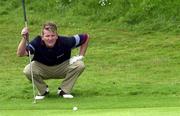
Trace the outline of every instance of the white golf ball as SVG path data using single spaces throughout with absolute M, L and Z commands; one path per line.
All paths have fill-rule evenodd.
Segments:
M 77 107 L 73 107 L 73 111 L 75 111 L 79 109 Z

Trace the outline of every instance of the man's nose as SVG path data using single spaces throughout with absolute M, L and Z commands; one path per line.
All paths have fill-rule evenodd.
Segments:
M 53 39 L 53 36 L 49 36 L 48 40 L 49 39 Z

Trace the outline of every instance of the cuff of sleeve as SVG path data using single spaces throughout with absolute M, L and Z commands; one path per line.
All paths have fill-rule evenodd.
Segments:
M 84 34 L 84 36 L 85 42 L 88 38 L 88 34 Z

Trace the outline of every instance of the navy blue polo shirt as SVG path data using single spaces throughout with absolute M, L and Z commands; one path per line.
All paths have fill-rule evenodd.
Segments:
M 50 66 L 57 65 L 69 59 L 70 59 L 71 54 L 71 50 L 74 48 L 78 47 L 84 43 L 87 39 L 87 35 L 86 34 L 82 34 L 80 35 L 76 35 L 72 37 L 60 36 L 58 36 L 58 38 L 53 48 L 47 48 L 44 42 L 41 38 L 41 36 L 38 36 L 33 39 L 26 48 L 26 49 L 31 51 L 29 52 L 34 55 L 33 59 L 31 60 L 36 61 L 37 61 L 43 64 Z

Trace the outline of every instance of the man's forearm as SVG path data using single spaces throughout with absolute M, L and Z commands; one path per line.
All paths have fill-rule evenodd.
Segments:
M 23 36 L 18 46 L 17 51 L 17 55 L 21 57 L 22 56 L 23 56 L 27 55 L 26 48 L 26 40 Z
M 27 27 L 24 27 L 21 32 L 22 38 L 18 46 L 17 51 L 17 55 L 19 56 L 23 56 L 28 55 L 27 51 L 26 50 L 26 42 L 28 41 L 29 37 L 29 32 Z
M 80 46 L 79 56 L 80 55 L 81 56 L 85 56 L 86 51 L 88 46 L 89 41 L 89 37 L 88 35 L 86 42 Z

